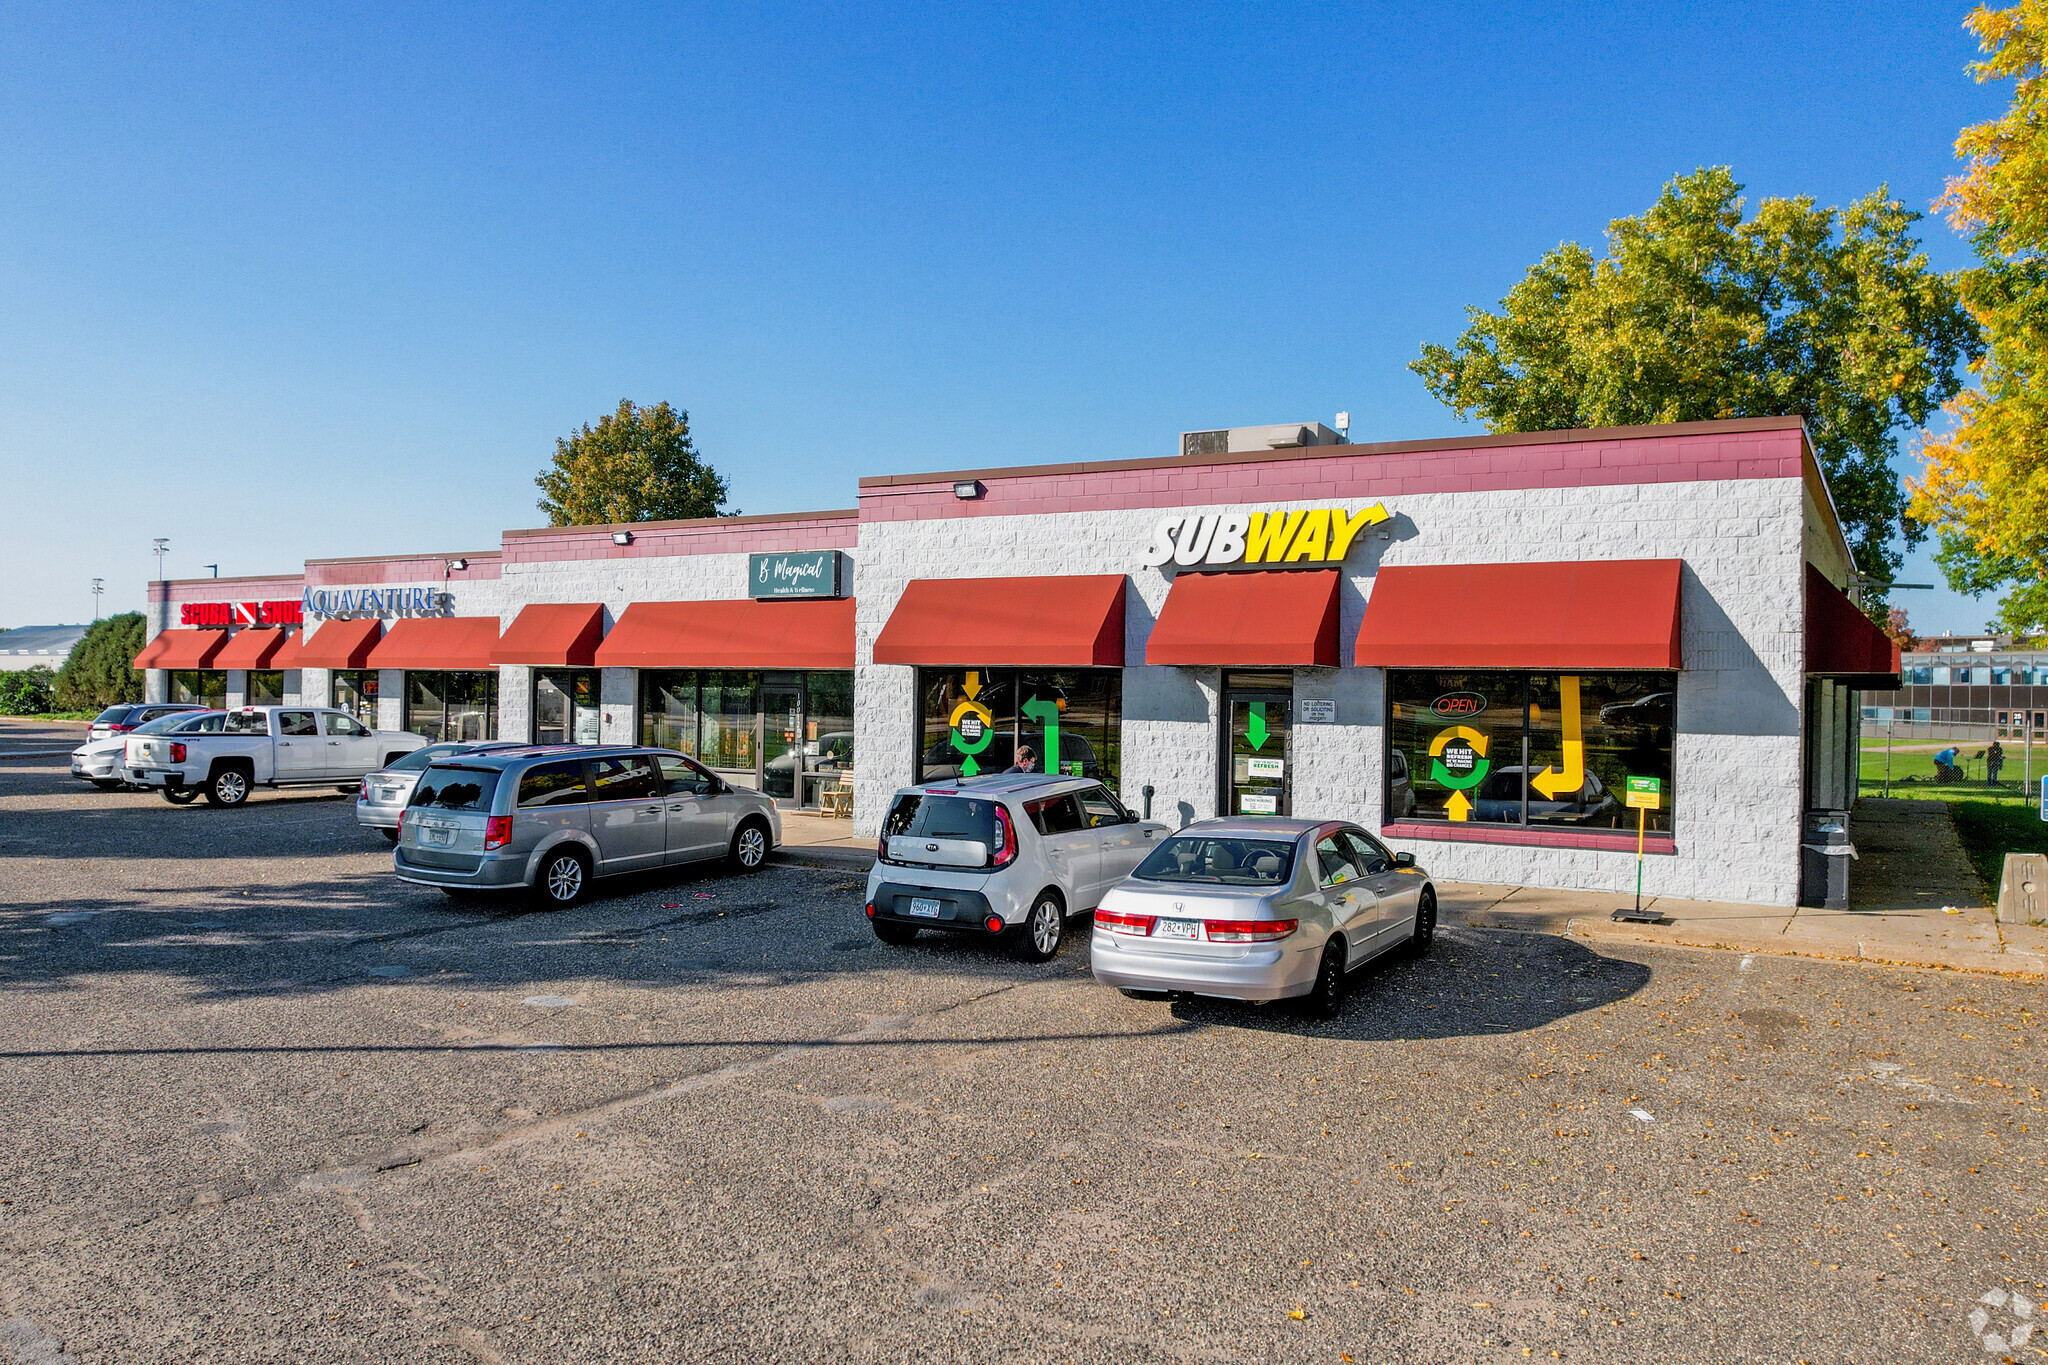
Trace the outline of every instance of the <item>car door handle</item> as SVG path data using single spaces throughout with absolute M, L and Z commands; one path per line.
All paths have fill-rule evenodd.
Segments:
M 657 805 L 652 807 L 642 808 L 641 813 L 661 814 L 663 810 L 663 806 Z
M 679 804 L 666 807 L 669 813 L 682 813 L 687 810 L 687 805 Z

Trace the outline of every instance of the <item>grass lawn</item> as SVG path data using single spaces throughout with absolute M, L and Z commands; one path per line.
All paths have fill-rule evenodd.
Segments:
M 1995 901 L 2006 853 L 2048 853 L 2048 825 L 2031 806 L 1983 800 L 1957 799 L 1950 804 L 1950 814 L 1967 856 L 1986 886 L 1987 899 Z

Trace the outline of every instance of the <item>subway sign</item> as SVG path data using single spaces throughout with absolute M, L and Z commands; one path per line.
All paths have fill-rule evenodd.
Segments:
M 1157 522 L 1143 559 L 1145 567 L 1281 567 L 1297 565 L 1340 566 L 1357 538 L 1365 529 L 1391 520 L 1383 504 L 1376 503 L 1353 514 L 1341 508 L 1205 514 L 1174 514 Z
M 207 628 L 256 627 L 278 627 L 302 623 L 302 603 L 297 600 L 273 600 L 233 602 L 189 602 L 180 604 L 180 625 Z

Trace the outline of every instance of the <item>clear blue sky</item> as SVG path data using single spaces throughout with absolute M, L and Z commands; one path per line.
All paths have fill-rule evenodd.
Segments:
M 0 626 L 85 619 L 90 576 L 108 579 L 108 611 L 141 605 L 153 535 L 172 539 L 171 576 L 292 570 L 307 556 L 489 548 L 503 528 L 538 524 L 532 481 L 556 438 L 629 398 L 678 403 L 748 513 L 851 505 L 859 475 L 975 465 L 1168 454 L 1180 429 L 1352 415 L 1356 440 L 1408 439 L 1462 430 L 1404 368 L 1421 342 L 1455 337 L 1466 304 L 1492 304 L 1542 251 L 1644 208 L 1672 173 L 1729 163 L 1755 196 L 1804 193 L 1840 204 L 1884 182 L 1915 207 L 1939 195 L 1958 127 L 1994 113 L 2005 94 L 1967 81 L 1966 5 L 1195 5 L 520 7 L 17 7 L 0 35 L 0 487 Z M 1990 603 L 1911 593 L 1916 627 L 1976 628 Z M 1945 223 L 1922 228 L 1938 266 L 1968 263 Z

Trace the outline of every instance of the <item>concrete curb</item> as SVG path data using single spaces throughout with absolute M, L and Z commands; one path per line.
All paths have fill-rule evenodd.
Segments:
M 1655 933 L 1652 926 L 1628 925 L 1576 917 L 1569 920 L 1562 932 L 1567 936 L 1585 940 L 1673 946 L 1933 970 L 1972 972 L 2022 978 L 2048 978 L 2048 957 L 2032 951 L 1990 952 L 1965 948 L 1943 952 L 1920 952 L 1894 945 L 1856 943 L 1854 953 L 1831 949 L 1787 936 L 1735 936 L 1688 932 L 1681 923 L 1669 926 L 1666 933 Z

